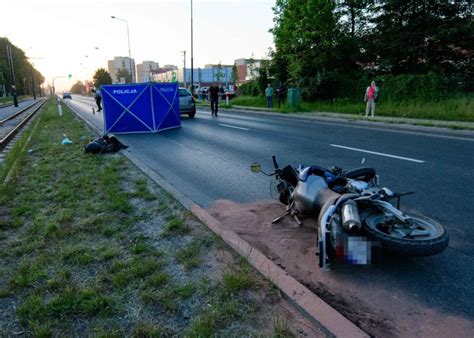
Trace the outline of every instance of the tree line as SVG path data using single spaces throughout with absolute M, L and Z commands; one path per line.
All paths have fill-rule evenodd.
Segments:
M 22 95 L 32 95 L 33 83 L 34 81 L 35 88 L 35 92 L 39 93 L 41 84 L 44 82 L 45 78 L 30 62 L 26 56 L 24 51 L 14 45 L 6 38 L 0 36 L 0 87 L 1 97 L 11 92 L 12 80 L 8 61 L 7 50 L 7 45 L 11 46 L 13 65 L 14 70 L 17 94 Z
M 417 99 L 438 99 L 457 92 L 473 92 L 474 66 L 473 60 L 474 26 L 471 1 L 425 0 L 277 0 L 274 9 L 274 26 L 271 30 L 274 37 L 275 49 L 270 51 L 268 63 L 260 71 L 259 89 L 263 89 L 268 81 L 283 82 L 301 89 L 302 96 L 307 99 L 359 98 L 371 80 L 377 80 L 382 89 L 382 97 Z

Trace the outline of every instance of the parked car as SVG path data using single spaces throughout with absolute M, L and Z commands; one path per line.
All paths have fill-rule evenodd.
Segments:
M 66 92 L 64 92 L 63 95 L 63 99 L 69 98 L 67 99 L 72 99 L 72 97 L 70 93 Z
M 181 88 L 178 89 L 179 93 L 180 114 L 187 114 L 189 118 L 194 118 L 194 117 L 196 113 L 196 106 L 194 97 L 191 94 L 187 89 L 179 87 Z

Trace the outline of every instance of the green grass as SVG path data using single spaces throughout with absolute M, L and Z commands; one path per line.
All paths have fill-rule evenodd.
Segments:
M 167 221 L 161 234 L 164 237 L 168 237 L 176 235 L 184 235 L 189 234 L 191 230 L 189 226 L 180 218 L 176 216 L 170 216 Z
M 292 333 L 286 320 L 279 318 L 277 318 L 273 320 L 273 331 L 272 338 L 289 338 L 296 337 L 296 335 Z
M 254 278 L 250 272 L 250 266 L 246 265 L 240 268 L 225 272 L 223 275 L 223 282 L 226 289 L 230 292 L 234 292 L 252 287 L 255 283 Z
M 466 95 L 461 97 L 436 101 L 427 102 L 411 100 L 412 101 L 383 101 L 383 98 L 378 102 L 376 110 L 376 116 L 412 118 L 451 121 L 457 121 L 474 122 L 474 104 L 473 95 Z M 302 102 L 298 109 L 291 109 L 286 106 L 273 110 L 284 113 L 295 112 L 331 112 L 347 114 L 365 115 L 365 103 L 362 101 L 356 101 L 345 99 L 336 99 L 332 102 L 328 101 Z M 231 105 L 236 105 L 252 107 L 266 107 L 266 102 L 264 97 L 259 97 L 239 96 L 231 101 Z
M 255 289 L 255 273 L 240 263 L 225 273 L 222 279 L 209 276 L 203 261 L 216 250 L 228 250 L 222 241 L 205 228 L 167 193 L 142 178 L 134 179 L 138 174 L 120 154 L 94 155 L 84 153 L 83 145 L 91 136 L 83 124 L 64 106 L 64 116 L 58 117 L 55 101 L 50 99 L 41 114 L 10 151 L 0 169 L 1 182 L 10 173 L 12 179 L 0 185 L 0 298 L 5 306 L 2 310 L 18 324 L 19 329 L 28 335 L 41 337 L 77 335 L 77 327 L 83 329 L 80 334 L 101 337 L 145 337 L 182 335 L 205 336 L 255 335 L 253 328 L 258 320 L 259 304 L 242 290 Z M 73 140 L 73 145 L 62 146 L 63 133 Z M 26 145 L 26 140 L 30 135 L 32 141 Z
M 147 201 L 151 201 L 156 199 L 156 196 L 149 190 L 147 185 L 147 181 L 143 179 L 137 179 L 139 180 L 135 180 L 135 191 L 130 195 L 133 197 L 137 197 Z
M 193 240 L 193 241 L 183 248 L 177 252 L 176 257 L 177 261 L 187 270 L 191 269 L 198 266 L 202 260 L 201 253 L 202 245 L 202 241 L 197 240 Z
M 0 97 L 0 105 L 2 104 L 13 103 L 13 97 L 9 96 L 10 97 Z M 17 96 L 17 100 L 20 101 L 24 99 L 28 98 L 31 96 L 27 96 L 21 95 L 22 96 Z
M 267 105 L 265 97 L 239 96 L 238 96 L 234 98 L 229 102 L 233 105 L 242 106 L 259 107 L 266 108 Z

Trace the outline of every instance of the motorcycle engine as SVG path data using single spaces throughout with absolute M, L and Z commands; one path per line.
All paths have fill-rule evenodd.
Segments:
M 361 193 L 363 190 L 367 190 L 369 188 L 369 184 L 367 182 L 358 180 L 349 180 L 346 186 L 349 191 L 357 193 Z

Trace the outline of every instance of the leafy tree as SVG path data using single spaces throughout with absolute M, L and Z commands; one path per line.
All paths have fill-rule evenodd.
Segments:
M 131 75 L 128 69 L 124 68 L 120 68 L 116 73 L 116 81 L 120 82 L 121 80 L 121 78 L 125 78 L 125 83 L 131 83 Z
M 71 93 L 76 94 L 81 94 L 85 92 L 85 86 L 81 81 L 77 81 L 70 89 Z
M 12 81 L 9 68 L 6 48 L 7 44 L 11 46 L 17 91 L 18 94 L 31 93 L 32 83 L 32 77 L 35 84 L 36 92 L 38 92 L 37 88 L 44 82 L 44 76 L 38 71 L 34 67 L 28 60 L 23 50 L 20 49 L 13 44 L 6 38 L 0 38 L 0 86 L 4 85 L 6 90 L 9 92 L 12 84 Z
M 258 70 L 258 74 L 259 74 L 256 80 L 258 84 L 260 95 L 264 95 L 265 90 L 267 87 L 268 83 L 272 83 L 271 82 L 269 74 L 269 61 L 265 60 L 262 60 L 260 66 Z
M 94 87 L 99 88 L 99 86 L 103 84 L 105 85 L 112 84 L 112 79 L 109 73 L 103 68 L 98 68 L 93 77 L 93 81 Z
M 431 71 L 440 74 L 459 74 L 472 69 L 472 64 L 474 37 L 474 24 L 470 4 L 466 1 L 400 0 L 387 0 L 380 3 L 376 8 L 375 16 L 372 21 L 375 27 L 374 32 L 368 36 L 373 41 L 370 53 L 382 71 L 393 74 L 426 74 Z
M 250 80 L 254 80 L 257 76 L 257 70 L 256 61 L 253 56 L 253 53 L 252 56 L 249 60 L 248 58 L 247 63 L 249 72 L 248 77 L 249 75 Z
M 279 64 L 287 66 L 288 78 L 291 83 L 301 88 L 302 95 L 306 98 L 334 98 L 337 85 L 338 73 L 341 62 L 341 55 L 339 46 L 341 36 L 338 25 L 338 16 L 335 10 L 335 2 L 324 0 L 277 0 L 274 8 L 275 18 L 275 26 L 272 30 L 274 37 L 276 50 L 273 54 Z M 284 74 L 278 74 L 279 79 L 284 78 Z
M 222 65 L 220 61 L 219 64 L 217 66 L 217 70 L 215 76 L 217 82 L 219 83 L 224 76 L 223 70 L 222 69 Z
M 237 82 L 238 78 L 238 72 L 236 63 L 234 63 L 232 67 L 231 77 L 231 81 L 234 85 Z

